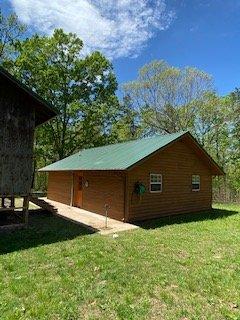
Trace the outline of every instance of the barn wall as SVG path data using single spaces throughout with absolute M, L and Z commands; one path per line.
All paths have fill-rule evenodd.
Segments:
M 174 214 L 179 213 L 191 212 L 203 210 L 211 208 L 212 196 L 212 177 L 209 169 L 185 142 L 179 141 L 152 156 L 141 164 L 131 169 L 128 174 L 128 184 L 129 210 L 128 221 L 139 220 L 154 217 Z M 163 184 L 162 193 L 150 193 L 150 173 L 157 173 L 162 174 Z M 133 193 L 134 185 L 136 181 L 141 181 L 147 188 L 146 193 L 140 197 Z M 193 174 L 199 174 L 201 178 L 201 189 L 197 192 L 192 190 L 191 179 Z
M 62 172 L 58 171 L 60 172 L 49 172 L 48 179 L 48 190 L 47 195 L 48 199 L 52 200 L 69 205 L 70 205 L 71 201 L 71 195 L 72 177 L 72 173 L 70 172 Z
M 1 80 L 0 83 L 0 195 L 25 195 L 29 194 L 32 182 L 33 168 L 33 146 L 35 122 L 35 115 L 34 108 L 30 108 L 30 102 L 22 95 L 20 91 L 13 89 L 12 87 Z
M 117 171 L 85 171 L 83 174 L 83 185 L 87 180 L 89 185 L 88 187 L 83 186 L 83 207 L 84 209 L 104 215 L 105 211 L 104 205 L 106 204 L 110 205 L 109 213 L 109 217 L 121 220 L 124 218 L 124 197 L 125 175 L 123 172 Z

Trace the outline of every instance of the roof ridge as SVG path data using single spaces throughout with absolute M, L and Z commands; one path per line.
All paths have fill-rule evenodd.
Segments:
M 176 132 L 176 133 L 161 135 L 156 135 L 119 143 L 85 149 L 83 149 L 76 153 L 52 164 L 40 169 L 40 171 L 57 171 L 92 170 L 125 170 L 151 154 L 183 136 L 187 131 Z
M 159 134 L 153 135 L 155 136 L 150 136 L 136 139 L 125 141 L 109 144 L 95 147 L 85 148 L 81 149 L 73 155 L 77 155 L 76 154 L 86 150 L 90 150 L 103 148 L 112 146 L 117 145 L 124 144 L 128 144 L 139 141 L 150 139 L 157 138 L 174 135 L 183 134 L 188 132 L 188 130 L 184 130 L 173 133 Z

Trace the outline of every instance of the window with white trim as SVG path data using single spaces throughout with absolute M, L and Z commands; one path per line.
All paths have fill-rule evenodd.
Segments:
M 162 191 L 162 174 L 155 174 L 151 173 L 150 176 L 150 192 L 153 193 L 157 193 Z
M 200 189 L 200 175 L 192 175 L 192 191 L 199 191 Z

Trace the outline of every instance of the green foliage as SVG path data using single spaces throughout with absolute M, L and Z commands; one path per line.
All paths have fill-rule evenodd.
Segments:
M 80 226 L 54 216 L 41 213 L 30 216 L 30 228 L 0 235 L 0 291 L 1 295 L 0 306 L 1 320 L 25 320 L 46 319 L 50 320 L 105 319 L 127 320 L 160 319 L 168 320 L 177 319 L 240 319 L 240 279 L 239 275 L 240 255 L 240 240 L 239 236 L 240 220 L 240 207 L 235 205 L 217 205 L 214 211 L 157 219 L 143 223 L 138 230 L 120 233 L 118 238 L 90 233 Z
M 194 102 L 200 100 L 204 94 L 212 89 L 212 81 L 210 76 L 200 70 L 193 68 L 188 68 L 181 69 L 170 66 L 163 60 L 158 61 L 156 60 L 142 67 L 139 72 L 137 80 L 128 83 L 123 86 L 125 94 L 130 97 L 135 107 L 141 114 L 146 127 L 153 131 L 172 133 L 192 127 L 192 116 L 194 113 Z
M 96 52 L 84 58 L 81 57 L 81 52 L 83 45 L 82 41 L 74 34 L 65 34 L 61 29 L 55 31 L 51 37 L 37 35 L 20 43 L 18 48 L 20 53 L 15 62 L 15 73 L 25 84 L 34 89 L 57 109 L 60 114 L 56 119 L 48 123 L 37 132 L 37 144 L 38 152 L 49 161 L 61 159 L 71 154 L 75 151 L 81 148 L 89 145 L 89 141 L 92 140 L 92 145 L 100 143 L 98 136 L 105 135 L 110 126 L 118 107 L 118 103 L 115 93 L 117 86 L 111 63 L 98 52 Z
M 134 81 L 126 84 L 123 87 L 125 94 L 132 101 L 132 112 L 136 112 L 139 116 L 140 121 L 143 134 L 152 134 L 158 132 L 163 133 L 167 132 L 171 133 L 181 130 L 190 130 L 203 146 L 218 163 L 222 166 L 226 173 L 226 177 L 218 178 L 214 179 L 214 196 L 218 199 L 236 201 L 240 201 L 240 103 L 240 90 L 237 89 L 227 97 L 220 97 L 212 90 L 212 81 L 210 76 L 203 72 L 194 68 L 189 68 L 180 69 L 169 66 L 165 61 L 154 61 L 140 69 L 138 78 Z
M 24 25 L 19 22 L 17 17 L 15 14 L 11 14 L 8 16 L 4 16 L 1 11 L 1 8 L 0 10 L 0 64 L 4 64 L 6 66 L 10 67 L 11 65 L 10 61 L 16 52 L 15 48 L 16 44 L 20 38 L 25 33 L 26 29 Z
M 129 96 L 125 96 L 120 106 L 119 113 L 118 121 L 114 123 L 112 130 L 114 136 L 115 135 L 119 141 L 127 141 L 136 139 L 140 137 L 144 134 L 144 128 L 139 113 L 134 109 L 131 98 Z
M 119 103 L 115 93 L 117 86 L 116 78 L 113 71 L 112 65 L 100 52 L 95 52 L 85 57 L 82 56 L 83 42 L 73 33 L 66 34 L 60 28 L 50 37 L 36 35 L 17 44 L 18 55 L 14 61 L 13 73 L 24 83 L 38 93 L 56 108 L 60 115 L 36 130 L 36 142 L 35 146 L 36 158 L 36 163 L 38 168 L 52 162 L 63 158 L 77 151 L 82 148 L 96 146 L 116 141 L 119 138 L 111 132 L 114 125 L 118 120 L 120 115 Z M 45 179 L 44 177 L 40 185 L 44 183 Z
M 36 155 L 35 166 L 38 168 L 72 154 L 80 149 L 133 139 L 156 133 L 170 133 L 182 130 L 190 130 L 204 147 L 223 168 L 227 174 L 225 178 L 217 178 L 214 182 L 215 189 L 214 193 L 218 199 L 240 200 L 240 90 L 237 89 L 226 97 L 219 97 L 213 89 L 212 78 L 204 72 L 195 68 L 178 68 L 171 66 L 162 60 L 155 60 L 142 67 L 136 80 L 123 85 L 124 93 L 123 101 L 119 102 L 116 95 L 117 83 L 111 62 L 98 52 L 94 52 L 84 57 L 82 53 L 83 43 L 75 34 L 67 33 L 60 29 L 56 30 L 52 36 L 35 35 L 28 39 L 22 39 L 26 28 L 18 20 L 16 15 L 3 16 L 0 11 L 0 63 L 6 67 L 27 85 L 38 93 L 55 107 L 59 112 L 59 116 L 36 130 L 35 155 Z M 46 189 L 46 177 L 42 175 L 37 178 L 36 189 Z

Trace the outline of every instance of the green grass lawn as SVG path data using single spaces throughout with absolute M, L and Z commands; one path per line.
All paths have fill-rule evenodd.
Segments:
M 117 238 L 90 233 L 81 227 L 53 216 L 36 211 L 30 218 L 31 225 L 29 229 L 0 235 L 0 319 L 41 319 L 51 320 L 64 319 L 72 320 L 87 319 L 156 319 L 160 320 L 215 319 L 240 319 L 240 205 L 216 205 L 212 212 L 160 219 L 141 224 L 141 229 L 119 234 Z

